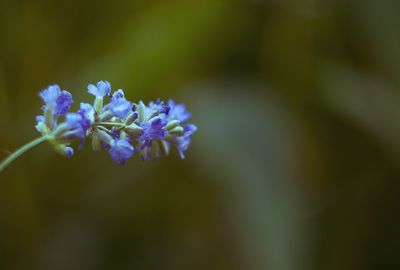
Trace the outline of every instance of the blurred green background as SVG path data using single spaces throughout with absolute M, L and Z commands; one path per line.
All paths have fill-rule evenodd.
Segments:
M 186 269 L 273 270 L 400 269 L 400 0 L 210 0 L 100 1 L 0 0 L 0 158 L 39 135 L 33 126 L 42 105 L 37 92 L 56 82 L 73 93 L 75 111 L 81 101 L 91 102 L 92 98 L 86 92 L 86 85 L 101 80 L 109 80 L 114 89 L 123 88 L 128 98 L 134 101 L 172 98 L 185 103 L 193 114 L 192 122 L 199 126 L 185 160 L 180 160 L 177 154 L 152 162 L 143 162 L 138 158 L 131 160 L 122 168 L 111 160 L 106 153 L 92 153 L 88 144 L 70 160 L 59 156 L 45 143 L 20 158 L 0 175 L 0 269 Z

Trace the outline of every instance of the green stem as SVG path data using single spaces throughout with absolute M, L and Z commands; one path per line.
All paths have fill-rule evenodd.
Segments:
M 97 124 L 102 125 L 108 125 L 120 127 L 126 127 L 126 125 L 122 123 L 106 122 L 100 122 Z
M 0 163 L 0 173 L 11 163 L 16 159 L 27 151 L 43 142 L 47 140 L 47 137 L 43 136 L 42 136 L 24 145 L 17 150 L 11 154 L 4 160 Z

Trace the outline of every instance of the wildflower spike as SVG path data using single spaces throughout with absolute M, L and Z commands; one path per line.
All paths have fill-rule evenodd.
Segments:
M 184 104 L 178 104 L 171 100 L 166 103 L 159 100 L 146 104 L 141 101 L 134 103 L 127 100 L 122 89 L 117 90 L 111 96 L 111 84 L 106 81 L 100 81 L 95 84 L 89 84 L 87 88 L 89 93 L 95 97 L 93 104 L 81 103 L 78 112 L 69 112 L 73 100 L 70 92 L 61 89 L 58 85 L 51 85 L 39 93 L 40 98 L 44 101 L 43 114 L 36 117 L 36 130 L 41 133 L 41 137 L 23 146 L 0 163 L 0 171 L 26 151 L 42 142 L 47 141 L 52 145 L 55 151 L 66 157 L 73 157 L 74 151 L 70 145 L 74 140 L 79 139 L 82 147 L 86 139 L 91 139 L 93 150 L 98 151 L 102 149 L 107 150 L 113 160 L 122 165 L 137 152 L 145 161 L 169 155 L 171 147 L 175 147 L 181 158 L 185 157 L 184 153 L 190 145 L 190 137 L 198 129 L 195 125 L 186 123 L 191 116 Z M 110 97 L 109 104 L 104 104 L 104 98 Z

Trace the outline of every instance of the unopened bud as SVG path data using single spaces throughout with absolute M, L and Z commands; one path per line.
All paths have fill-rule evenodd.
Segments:
M 106 132 L 102 130 L 98 130 L 97 133 L 98 137 L 100 141 L 105 143 L 109 145 L 111 141 L 113 138 Z
M 180 121 L 178 120 L 173 120 L 169 121 L 165 128 L 167 130 L 171 130 L 180 125 Z
M 111 111 L 107 110 L 105 112 L 101 113 L 99 117 L 99 121 L 103 122 L 108 121 L 113 117 L 113 115 Z
M 55 151 L 62 155 L 66 157 L 72 157 L 74 152 L 74 150 L 70 147 L 68 147 L 63 144 L 53 144 Z
M 125 127 L 125 131 L 130 135 L 135 137 L 138 136 L 142 135 L 143 133 L 143 129 L 134 123 L 129 124 L 131 125 Z
M 138 117 L 138 113 L 136 112 L 131 112 L 126 118 L 125 123 L 128 125 L 132 124 Z
M 161 148 L 161 152 L 162 150 L 163 155 L 168 156 L 170 151 L 170 147 L 169 142 L 168 144 L 165 140 L 161 140 L 160 142 Z
M 177 126 L 171 130 L 168 131 L 170 132 L 168 133 L 173 134 L 177 136 L 181 136 L 184 135 L 184 128 L 180 126 Z

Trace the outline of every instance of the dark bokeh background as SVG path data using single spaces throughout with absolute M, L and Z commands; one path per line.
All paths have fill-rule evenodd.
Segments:
M 20 158 L 0 175 L 0 269 L 186 269 L 273 270 L 400 269 L 400 15 L 400 2 L 396 0 L 265 0 L 212 0 L 100 1 L 0 0 L 0 158 L 39 135 L 34 128 L 35 116 L 40 113 L 41 101 L 36 94 L 50 84 L 57 83 L 74 94 L 74 111 L 81 101 L 91 102 L 91 97 L 86 92 L 86 85 L 100 80 L 109 80 L 115 88 L 123 88 L 131 101 L 173 98 L 188 105 L 199 128 L 184 161 L 176 155 L 152 162 L 142 162 L 138 157 L 122 167 L 112 162 L 106 153 L 93 153 L 88 145 L 71 159 L 62 158 L 45 143 Z

